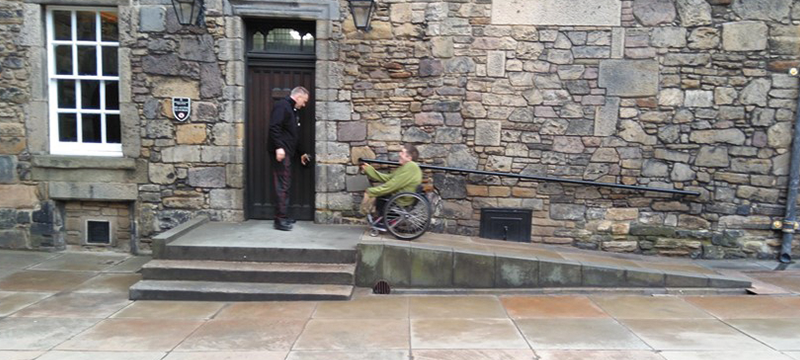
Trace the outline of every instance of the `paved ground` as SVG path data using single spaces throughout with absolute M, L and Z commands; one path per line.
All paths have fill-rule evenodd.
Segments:
M 635 360 L 800 359 L 800 269 L 794 266 L 785 271 L 770 271 L 770 262 L 714 262 L 713 266 L 735 272 L 740 270 L 773 290 L 771 296 L 636 296 L 592 295 L 550 296 L 373 296 L 362 291 L 350 302 L 319 302 L 249 303 L 128 301 L 126 288 L 140 278 L 135 272 L 148 258 L 108 253 L 47 253 L 0 251 L 0 360 L 75 360 L 98 359 L 131 360 L 231 360 L 446 359 L 531 359 L 588 360 L 611 359 Z

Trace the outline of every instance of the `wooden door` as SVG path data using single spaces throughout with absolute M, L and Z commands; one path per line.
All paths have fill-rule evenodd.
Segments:
M 307 105 L 297 113 L 300 121 L 300 141 L 304 150 L 314 158 L 315 139 L 314 78 L 314 64 L 300 61 L 294 62 L 285 60 L 280 62 L 253 61 L 248 65 L 247 80 L 247 118 L 246 125 L 247 155 L 246 168 L 247 178 L 246 199 L 247 217 L 251 219 L 273 219 L 275 193 L 273 183 L 271 157 L 275 157 L 269 137 L 269 123 L 273 106 L 276 101 L 289 95 L 292 88 L 296 86 L 303 86 L 311 92 Z M 313 162 L 305 167 L 300 165 L 300 153 L 292 157 L 292 184 L 290 192 L 289 216 L 298 220 L 313 220 L 315 208 L 315 167 Z

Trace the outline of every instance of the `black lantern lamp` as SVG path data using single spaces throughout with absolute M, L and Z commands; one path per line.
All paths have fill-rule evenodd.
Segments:
M 370 30 L 369 23 L 370 25 L 371 14 L 375 7 L 375 0 L 349 0 L 351 11 L 353 16 L 353 20 L 356 28 L 360 30 L 368 31 Z
M 182 25 L 194 25 L 198 23 L 203 7 L 203 0 L 172 0 L 173 7 L 175 11 L 178 21 Z

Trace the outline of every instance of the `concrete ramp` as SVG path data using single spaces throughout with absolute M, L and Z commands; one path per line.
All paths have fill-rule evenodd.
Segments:
M 356 277 L 356 286 L 369 287 L 382 279 L 392 287 L 406 292 L 461 289 L 526 289 L 554 292 L 567 290 L 614 289 L 642 289 L 647 292 L 666 292 L 686 289 L 733 292 L 742 292 L 752 284 L 748 281 L 720 274 L 689 259 L 675 259 L 582 250 L 564 246 L 552 246 L 491 240 L 477 238 L 429 233 L 412 242 L 399 241 L 389 237 L 371 237 L 365 234 L 358 246 L 359 258 Z

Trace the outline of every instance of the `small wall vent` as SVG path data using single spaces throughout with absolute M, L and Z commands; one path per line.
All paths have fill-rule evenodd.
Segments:
M 111 225 L 109 221 L 105 220 L 87 220 L 86 225 L 86 243 L 92 245 L 110 245 L 112 237 L 111 236 Z
M 528 209 L 481 208 L 480 231 L 480 237 L 484 238 L 520 242 L 530 242 L 531 234 L 531 226 L 532 210 Z

